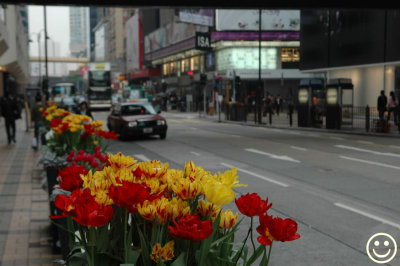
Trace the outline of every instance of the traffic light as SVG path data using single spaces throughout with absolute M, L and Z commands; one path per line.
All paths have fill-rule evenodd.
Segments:
M 205 85 L 207 80 L 207 75 L 203 73 L 201 73 L 200 76 L 200 83 L 201 85 Z

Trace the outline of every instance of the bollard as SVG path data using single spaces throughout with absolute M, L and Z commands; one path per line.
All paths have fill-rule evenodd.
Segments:
M 365 118 L 366 128 L 366 132 L 369 132 L 370 128 L 370 109 L 368 105 L 367 104 L 365 112 L 366 116 Z

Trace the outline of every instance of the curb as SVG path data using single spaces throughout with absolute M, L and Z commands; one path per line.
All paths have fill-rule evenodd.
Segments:
M 294 127 L 269 125 L 264 123 L 262 124 L 250 124 L 246 122 L 240 121 L 234 121 L 222 119 L 219 122 L 218 118 L 200 116 L 199 119 L 203 119 L 219 123 L 235 124 L 244 126 L 261 127 L 279 129 L 286 130 L 290 129 L 291 130 L 305 131 L 312 132 L 322 132 L 327 133 L 344 134 L 353 135 L 368 136 L 379 137 L 388 138 L 386 137 L 395 138 L 400 138 L 400 132 L 397 133 L 393 132 L 388 134 L 384 133 L 366 132 L 360 131 L 338 130 L 326 129 L 322 128 L 302 127 L 292 126 Z

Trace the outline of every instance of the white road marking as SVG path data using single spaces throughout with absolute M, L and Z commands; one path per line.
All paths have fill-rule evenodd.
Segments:
M 200 156 L 200 154 L 196 152 L 192 151 L 190 153 L 197 156 Z
M 375 215 L 355 208 L 341 203 L 334 203 L 335 206 L 348 210 L 361 215 L 372 219 L 394 227 L 400 229 L 400 224 L 393 222 Z
M 289 187 L 289 184 L 288 184 L 281 182 L 275 180 L 256 173 L 254 173 L 250 171 L 243 169 L 235 167 L 231 165 L 224 163 L 220 163 L 224 166 L 230 168 L 235 168 L 239 171 L 247 174 L 258 178 L 275 184 L 284 187 Z
M 196 130 L 198 129 L 194 127 L 190 127 L 190 129 L 195 130 Z
M 322 136 L 319 135 L 307 133 L 304 133 L 305 136 L 313 137 L 317 137 L 319 138 Z
M 289 146 L 293 149 L 294 149 L 302 151 L 307 151 L 307 149 L 305 148 L 300 147 L 296 146 Z
M 288 161 L 296 163 L 300 163 L 300 161 L 294 159 L 288 156 L 284 155 L 281 156 L 269 153 L 264 152 L 259 150 L 253 149 L 245 149 L 246 151 L 255 153 L 267 156 L 273 159 L 276 159 Z
M 151 161 L 149 158 L 142 154 L 135 154 L 134 157 L 136 159 L 138 159 L 142 161 Z
M 376 152 L 378 151 L 369 150 L 355 147 L 342 145 L 335 145 L 335 147 L 346 149 L 348 149 L 358 151 L 370 153 L 378 155 L 386 156 L 399 157 L 400 157 L 400 154 L 390 153 Z
M 330 139 L 337 140 L 344 140 L 344 138 L 336 137 L 329 137 Z
M 242 136 L 236 135 L 229 135 L 232 137 L 240 138 Z
M 374 143 L 369 141 L 365 141 L 357 140 L 356 142 L 363 144 L 374 144 Z
M 400 170 L 400 167 L 395 166 L 382 163 L 375 162 L 373 161 L 369 161 L 355 158 L 344 156 L 338 156 L 341 158 L 345 159 L 359 162 L 368 164 L 380 166 L 394 169 L 399 170 Z

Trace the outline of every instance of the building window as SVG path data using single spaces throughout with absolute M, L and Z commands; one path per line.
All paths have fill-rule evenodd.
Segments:
M 190 70 L 193 71 L 198 71 L 199 69 L 199 65 L 200 61 L 199 63 L 200 59 L 199 56 L 194 57 L 190 58 Z
M 300 59 L 300 55 L 299 48 L 282 48 L 281 55 L 282 69 L 298 69 L 299 67 Z
M 181 73 L 182 73 L 186 72 L 190 70 L 190 63 L 189 59 L 185 59 L 181 60 Z
M 282 48 L 281 57 L 282 55 L 282 62 L 299 62 L 300 60 L 300 55 L 299 48 Z

